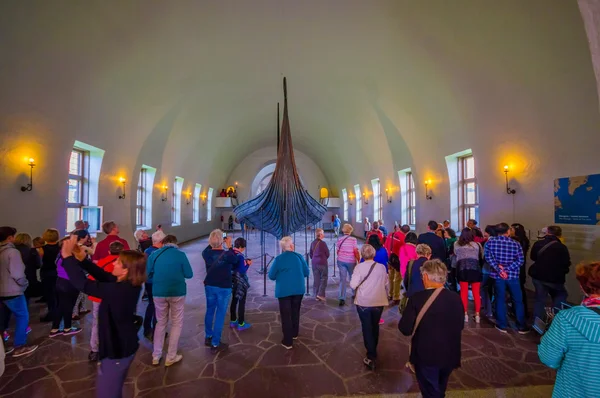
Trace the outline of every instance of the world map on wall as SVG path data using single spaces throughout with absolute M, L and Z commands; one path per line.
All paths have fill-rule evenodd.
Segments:
M 571 224 L 600 225 L 600 174 L 582 176 L 554 179 L 554 197 L 555 223 L 560 224 Z

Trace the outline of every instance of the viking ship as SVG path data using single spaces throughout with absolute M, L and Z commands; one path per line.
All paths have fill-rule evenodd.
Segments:
M 257 197 L 237 206 L 233 211 L 237 218 L 251 227 L 273 235 L 279 239 L 304 229 L 321 221 L 326 211 L 326 207 L 313 198 L 303 186 L 298 175 L 294 156 L 288 112 L 287 91 L 287 84 L 285 76 L 283 80 L 284 100 L 284 107 L 280 138 L 278 130 L 278 151 L 275 169 L 272 177 L 266 188 Z

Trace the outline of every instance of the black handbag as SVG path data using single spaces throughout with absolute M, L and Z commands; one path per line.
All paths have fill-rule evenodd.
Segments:
M 391 236 L 392 241 L 391 248 L 391 253 L 389 257 L 388 263 L 389 267 L 392 267 L 395 271 L 400 272 L 400 262 L 399 257 L 398 255 L 394 253 L 394 248 L 395 234 L 394 232 Z

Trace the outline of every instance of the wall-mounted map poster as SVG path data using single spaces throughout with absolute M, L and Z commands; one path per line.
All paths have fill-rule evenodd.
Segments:
M 600 225 L 600 174 L 581 176 L 554 179 L 554 197 L 555 223 L 560 224 L 571 224 Z

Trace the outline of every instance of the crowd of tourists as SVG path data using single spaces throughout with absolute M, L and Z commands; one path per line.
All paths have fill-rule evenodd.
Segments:
M 461 364 L 461 333 L 466 322 L 480 323 L 486 317 L 502 333 L 509 333 L 508 313 L 515 317 L 517 334 L 530 332 L 525 285 L 527 279 L 525 260 L 531 247 L 529 274 L 535 288 L 533 318 L 547 319 L 547 295 L 552 299 L 551 308 L 561 309 L 567 298 L 565 279 L 571 264 L 569 252 L 563 242 L 561 227 L 550 225 L 532 246 L 522 224 L 490 224 L 482 231 L 472 219 L 458 235 L 447 222 L 429 221 L 427 232 L 417 235 L 406 225 L 395 225 L 389 233 L 381 220 L 371 223 L 365 220 L 369 227 L 365 234 L 366 242 L 359 247 L 351 224 L 337 225 L 342 231 L 335 244 L 340 281 L 337 296 L 338 306 L 344 306 L 350 297 L 358 313 L 366 352 L 363 362 L 368 369 L 376 370 L 380 323 L 385 307 L 397 306 L 402 315 L 397 329 L 412 339 L 407 366 L 414 372 L 424 397 L 444 396 L 450 374 Z M 78 221 L 74 231 L 62 240 L 57 229 L 49 229 L 35 239 L 10 227 L 0 227 L 0 322 L 5 342 L 11 338 L 8 327 L 11 314 L 15 319 L 13 346 L 3 345 L 7 353 L 17 357 L 32 353 L 38 347 L 27 343 L 29 328 L 28 300 L 37 298 L 47 306 L 47 314 L 40 320 L 52 323 L 48 337 L 70 336 L 82 332 L 76 321 L 87 312 L 87 298 L 93 303 L 89 360 L 99 363 L 97 397 L 120 397 L 123 384 L 138 347 L 138 330 L 153 343 L 152 365 L 158 366 L 163 360 L 165 340 L 169 342 L 163 364 L 168 367 L 183 360 L 178 345 L 183 327 L 187 280 L 194 276 L 186 254 L 178 248 L 176 236 L 164 234 L 160 227 L 150 236 L 142 230 L 136 231 L 137 250 L 130 250 L 127 241 L 119 237 L 119 226 L 110 220 L 101 226 L 106 238 L 98 242 L 91 238 L 84 221 Z M 588 263 L 577 266 L 576 276 L 586 297 L 581 306 L 552 313 L 553 322 L 539 345 L 540 360 L 551 367 L 559 370 L 554 394 L 577 391 L 573 396 L 600 396 L 599 387 L 586 376 L 577 376 L 581 365 L 588 364 L 595 369 L 600 353 L 600 263 Z M 204 283 L 206 296 L 205 343 L 214 355 L 229 348 L 221 338 L 229 309 L 229 326 L 241 332 L 251 328 L 244 311 L 250 285 L 247 272 L 253 261 L 246 256 L 246 241 L 242 236 L 234 240 L 218 229 L 210 233 L 207 247 L 202 253 L 206 268 Z M 268 270 L 268 277 L 275 282 L 275 296 L 278 300 L 283 338 L 280 344 L 289 351 L 299 337 L 301 308 L 310 267 L 305 257 L 296 253 L 292 237 L 284 237 L 280 242 L 281 251 Z M 308 254 L 313 272 L 315 299 L 325 303 L 330 253 L 323 229 L 317 228 Z M 148 303 L 143 317 L 137 315 L 136 310 L 142 291 Z M 474 312 L 469 314 L 472 299 Z

